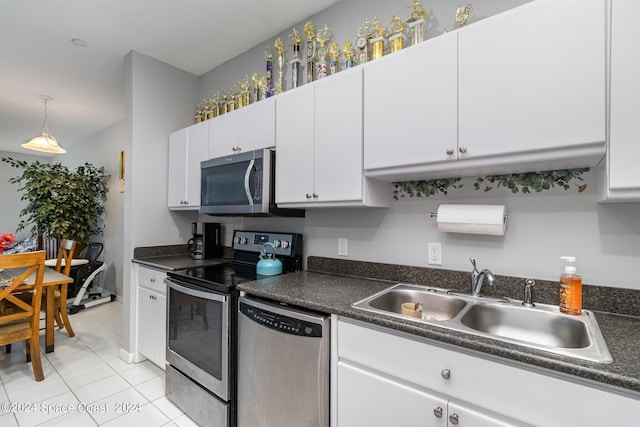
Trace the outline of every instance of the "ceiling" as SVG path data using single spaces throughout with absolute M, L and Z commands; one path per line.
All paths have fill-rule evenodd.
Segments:
M 36 154 L 19 146 L 42 132 L 44 116 L 44 102 L 41 95 L 53 97 L 46 108 L 50 133 L 66 148 L 93 135 L 124 118 L 124 55 L 133 50 L 199 76 L 278 33 L 283 31 L 340 0 L 271 0 L 267 2 L 256 0 L 120 0 L 98 1 L 76 0 L 0 0 L 0 147 L 0 151 Z M 74 44 L 72 39 L 81 39 L 87 43 L 84 47 Z

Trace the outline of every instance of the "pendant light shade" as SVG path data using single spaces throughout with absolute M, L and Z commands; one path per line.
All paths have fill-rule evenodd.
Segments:
M 44 111 L 44 121 L 42 135 L 36 137 L 30 140 L 29 142 L 22 144 L 22 147 L 36 151 L 58 154 L 66 153 L 66 151 L 62 148 L 54 137 L 50 135 L 47 123 L 47 102 L 53 99 L 45 95 L 40 96 L 44 101 L 45 106 Z

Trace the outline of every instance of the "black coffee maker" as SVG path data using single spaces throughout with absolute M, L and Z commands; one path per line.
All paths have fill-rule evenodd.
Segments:
M 193 237 L 187 243 L 188 249 L 193 259 L 204 259 L 220 257 L 222 256 L 221 234 L 221 228 L 220 223 L 206 223 L 194 222 L 192 225 L 192 233 Z

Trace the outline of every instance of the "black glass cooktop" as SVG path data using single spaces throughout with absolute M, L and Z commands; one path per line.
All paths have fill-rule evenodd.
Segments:
M 244 282 L 256 280 L 258 277 L 256 273 L 256 265 L 233 263 L 195 267 L 181 270 L 169 271 L 168 276 L 197 286 L 222 292 L 230 292 L 236 285 Z

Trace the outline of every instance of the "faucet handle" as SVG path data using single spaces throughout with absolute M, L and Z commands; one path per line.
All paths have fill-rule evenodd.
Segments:
M 535 285 L 535 280 L 531 279 L 526 279 L 524 283 L 524 297 L 522 303 L 523 306 L 531 308 L 535 307 L 535 305 L 532 300 L 532 292 L 531 288 Z
M 474 257 L 470 257 L 470 261 L 474 269 L 476 269 L 476 261 Z

